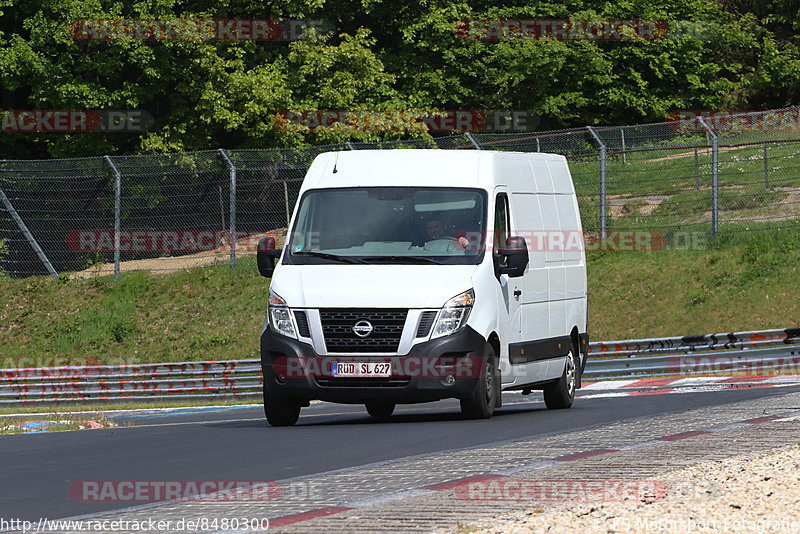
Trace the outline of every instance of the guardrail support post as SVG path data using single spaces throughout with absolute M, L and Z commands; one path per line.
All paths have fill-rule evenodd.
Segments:
M 697 117 L 712 139 L 712 238 L 716 239 L 718 233 L 719 221 L 719 140 L 718 136 L 709 123 L 702 117 Z
M 104 156 L 104 158 L 111 168 L 115 176 L 115 205 L 114 228 L 114 279 L 118 282 L 120 275 L 120 242 L 121 220 L 121 174 L 118 168 L 109 155 Z
M 14 220 L 21 232 L 44 265 L 48 272 L 56 281 L 60 278 L 44 252 L 13 206 L 8 198 L 2 189 L 0 189 L 0 199 Z
M 600 159 L 600 224 L 601 238 L 605 240 L 607 227 L 607 220 L 606 215 L 607 211 L 606 200 L 607 172 L 607 148 L 605 144 L 596 132 L 593 127 L 587 125 L 587 129 L 599 145 Z
M 229 225 L 230 266 L 231 273 L 235 267 L 236 255 L 235 251 L 236 245 L 236 168 L 225 149 L 219 149 L 219 152 L 227 164 L 230 172 L 229 213 L 230 220 Z

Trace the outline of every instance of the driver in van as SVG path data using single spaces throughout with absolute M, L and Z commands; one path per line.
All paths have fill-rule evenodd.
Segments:
M 432 240 L 441 239 L 451 239 L 453 242 L 457 250 L 464 251 L 469 246 L 469 242 L 463 235 L 457 238 L 449 236 L 443 222 L 439 219 L 434 217 L 430 219 L 426 222 L 426 227 L 429 235 Z

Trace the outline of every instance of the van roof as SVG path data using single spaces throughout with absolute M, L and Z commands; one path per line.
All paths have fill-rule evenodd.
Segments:
M 480 188 L 491 191 L 496 185 L 508 185 L 518 190 L 558 193 L 571 193 L 573 189 L 565 159 L 562 155 L 538 153 L 506 152 L 479 150 L 403 149 L 384 150 L 360 150 L 322 153 L 316 157 L 301 188 L 306 189 L 341 187 L 394 186 L 423 186 Z M 536 182 L 540 182 L 540 175 L 545 173 L 547 183 L 538 185 L 531 180 L 531 167 L 538 169 Z

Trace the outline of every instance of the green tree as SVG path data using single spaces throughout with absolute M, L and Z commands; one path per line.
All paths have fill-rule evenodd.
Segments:
M 3 134 L 0 138 L 0 158 L 57 157 L 182 151 L 229 147 L 263 148 L 429 136 L 422 130 L 288 129 L 274 116 L 283 110 L 390 110 L 516 109 L 533 111 L 542 117 L 541 129 L 662 121 L 670 110 L 690 108 L 764 109 L 797 103 L 800 98 L 800 55 L 797 30 L 800 26 L 799 2 L 756 2 L 749 0 L 626 0 L 619 2 L 592 0 L 493 2 L 474 0 L 432 0 L 403 4 L 381 0 L 336 0 L 195 2 L 187 0 L 0 0 L 0 91 L 3 109 L 141 109 L 153 114 L 154 124 L 144 133 Z M 261 19 L 312 18 L 330 21 L 334 32 L 294 42 L 194 41 L 76 41 L 70 33 L 71 20 L 99 18 L 171 18 Z M 462 40 L 455 29 L 463 19 L 547 19 L 617 18 L 663 19 L 674 28 L 689 24 L 689 33 L 671 33 L 661 39 L 618 42 L 533 40 L 497 41 Z

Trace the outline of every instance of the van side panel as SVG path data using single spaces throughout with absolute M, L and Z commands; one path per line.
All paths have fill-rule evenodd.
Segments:
M 563 234 L 564 246 L 564 257 L 565 265 L 576 264 L 582 263 L 582 253 L 584 244 L 575 199 L 572 195 L 560 194 L 554 196 L 558 213 L 560 227 Z
M 532 184 L 531 180 L 529 160 L 524 154 L 508 153 L 499 153 L 500 158 L 497 165 L 495 178 L 497 185 L 506 185 L 511 193 L 524 192 L 530 192 Z
M 558 157 L 547 162 L 553 184 L 553 192 L 557 194 L 574 195 L 574 187 L 568 167 L 566 162 L 566 158 L 562 157 Z
M 549 265 L 556 264 L 560 265 L 563 260 L 563 247 L 559 243 L 561 227 L 556 202 L 555 195 L 549 194 L 539 194 L 539 203 L 542 213 L 542 221 L 543 225 L 541 229 L 545 232 L 545 240 L 543 244 L 546 251 L 546 263 Z
M 553 179 L 555 189 L 560 193 L 555 195 L 561 228 L 565 234 L 566 244 L 564 255 L 565 285 L 565 325 L 568 332 L 573 326 L 577 326 L 580 333 L 584 333 L 586 329 L 586 297 L 587 293 L 585 256 L 582 226 L 576 197 L 574 193 L 574 186 L 565 160 L 548 162 Z
M 549 162 L 539 159 L 535 160 L 531 159 L 529 161 L 534 180 L 534 191 L 541 193 L 553 193 L 554 191 L 550 171 Z
M 520 233 L 525 237 L 529 248 L 529 265 L 526 274 L 518 279 L 521 288 L 522 328 L 521 340 L 528 340 L 540 339 L 550 337 L 550 313 L 549 308 L 550 292 L 549 271 L 546 267 L 545 258 L 546 252 L 537 245 L 537 241 L 533 234 L 541 231 L 542 221 L 538 195 L 517 193 L 512 195 L 512 207 Z
M 549 340 L 563 340 L 576 325 L 581 333 L 585 332 L 586 318 L 586 275 L 583 237 L 577 201 L 568 167 L 563 157 L 529 159 L 532 174 L 527 190 L 512 194 L 512 209 L 517 219 L 519 233 L 528 241 L 529 267 L 520 282 L 522 286 L 522 342 L 533 342 L 533 346 L 546 346 Z M 513 365 L 518 385 L 556 378 L 562 374 L 565 363 L 564 357 Z M 530 191 L 530 185 L 535 185 L 534 191 Z
M 543 228 L 545 237 L 543 245 L 546 249 L 545 258 L 545 268 L 548 274 L 549 300 L 549 328 L 547 337 L 552 337 L 564 335 L 566 322 L 564 301 L 566 297 L 566 276 L 563 263 L 564 258 L 561 226 L 556 201 L 556 195 L 550 194 L 539 194 L 538 197 L 540 206 L 542 210 Z

